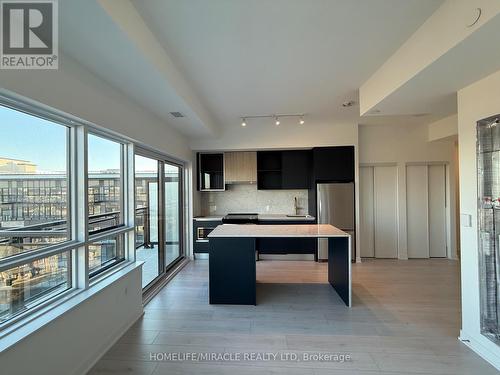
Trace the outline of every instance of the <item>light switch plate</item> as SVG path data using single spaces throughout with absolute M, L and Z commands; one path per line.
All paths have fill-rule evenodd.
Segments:
M 461 226 L 464 227 L 472 227 L 472 215 L 468 214 L 461 214 L 460 216 Z

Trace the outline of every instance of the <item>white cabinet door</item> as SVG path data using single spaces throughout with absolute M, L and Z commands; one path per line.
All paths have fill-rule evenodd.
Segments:
M 406 184 L 407 216 L 407 236 L 408 258 L 429 258 L 429 243 L 428 200 L 428 165 L 416 165 L 414 166 L 407 166 L 406 171 Z
M 397 166 L 376 166 L 374 170 L 374 227 L 375 231 L 374 250 L 376 258 L 398 258 L 397 219 Z
M 360 206 L 360 237 L 361 257 L 375 257 L 374 244 L 374 175 L 373 177 L 374 167 L 361 167 L 360 170 L 359 182 Z
M 429 235 L 429 239 L 430 257 L 447 257 L 447 240 L 446 195 L 446 172 L 445 165 L 430 165 L 428 170 L 429 182 Z

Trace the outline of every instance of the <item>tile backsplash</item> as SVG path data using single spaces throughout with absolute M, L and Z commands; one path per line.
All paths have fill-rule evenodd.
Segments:
M 202 215 L 222 215 L 233 212 L 243 212 L 263 214 L 294 214 L 294 198 L 298 197 L 299 214 L 308 214 L 308 190 L 303 189 L 297 190 L 258 190 L 256 184 L 248 185 L 243 184 L 241 185 L 227 185 L 225 192 L 205 192 L 201 193 L 200 202 Z

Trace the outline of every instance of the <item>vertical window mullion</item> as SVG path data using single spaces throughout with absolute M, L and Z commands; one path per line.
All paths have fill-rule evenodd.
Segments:
M 75 167 L 72 181 L 74 182 L 72 190 L 73 196 L 73 201 L 72 210 L 74 225 L 73 223 L 74 238 L 83 243 L 87 243 L 88 239 L 88 188 L 87 165 L 87 130 L 84 125 L 73 128 L 74 142 L 74 146 L 72 154 Z M 89 284 L 89 280 L 88 271 L 89 267 L 87 250 L 87 246 L 82 246 L 74 250 L 74 258 L 73 262 L 75 271 L 73 274 L 75 287 L 82 289 L 88 288 Z
M 124 158 L 125 162 L 124 171 L 124 184 L 123 188 L 124 204 L 123 208 L 125 225 L 135 228 L 135 152 L 133 143 L 130 143 L 125 146 Z M 131 230 L 126 236 L 125 242 L 126 250 L 125 254 L 128 261 L 135 261 L 135 230 Z

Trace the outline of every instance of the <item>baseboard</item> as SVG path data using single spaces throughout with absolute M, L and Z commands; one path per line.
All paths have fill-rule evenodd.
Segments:
M 460 335 L 458 339 L 476 353 L 498 370 L 500 371 L 500 355 L 495 353 L 484 345 L 479 341 L 468 335 L 461 330 Z
M 84 375 L 88 373 L 104 355 L 108 350 L 112 348 L 125 333 L 144 315 L 144 311 L 140 311 L 142 312 L 130 322 L 124 326 L 116 333 L 109 338 L 106 343 L 102 345 L 94 352 L 92 356 L 76 369 L 74 373 L 76 375 Z

